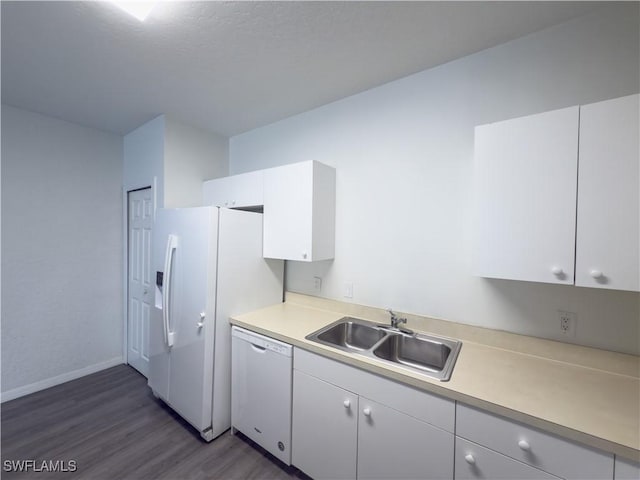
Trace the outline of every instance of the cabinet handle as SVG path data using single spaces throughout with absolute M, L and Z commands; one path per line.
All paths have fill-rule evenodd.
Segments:
M 559 276 L 563 275 L 563 273 L 564 273 L 562 268 L 557 266 L 553 266 L 551 269 L 551 271 L 554 275 Z
M 302 253 L 302 258 L 305 259 L 307 258 L 307 253 L 305 252 Z
M 206 315 L 206 313 L 205 312 L 201 312 L 200 315 L 200 319 L 196 324 L 198 328 L 202 328 L 204 326 L 204 322 Z
M 519 448 L 523 450 L 524 451 L 529 451 L 530 449 L 530 445 L 527 441 L 523 439 L 524 440 L 520 440 L 518 443 Z
M 237 203 L 236 202 L 234 199 L 231 203 L 232 207 L 233 206 Z
M 371 409 L 367 407 L 363 409 L 363 413 L 365 416 L 370 417 L 372 412 L 371 413 Z
M 464 456 L 466 463 L 473 465 L 475 464 L 475 459 L 473 455 L 472 454 L 468 454 Z
M 350 409 L 351 404 L 349 399 L 345 399 L 347 400 L 344 400 L 343 404 L 345 408 Z
M 596 269 L 592 269 L 590 272 L 590 276 L 595 279 L 598 279 L 603 277 L 604 276 L 602 271 Z

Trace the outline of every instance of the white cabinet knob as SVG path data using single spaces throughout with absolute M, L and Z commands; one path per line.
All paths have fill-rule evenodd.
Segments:
M 345 408 L 349 409 L 351 405 L 349 399 L 345 399 L 347 400 L 344 400 L 343 404 Z
M 229 205 L 229 202 L 225 202 L 224 205 L 227 206 Z
M 595 279 L 598 279 L 603 277 L 603 272 L 599 270 L 595 269 L 592 269 L 590 272 L 590 276 Z
M 472 465 L 476 464 L 475 463 L 475 459 L 473 455 L 472 454 L 468 454 L 464 456 L 466 462 Z
M 302 253 L 302 258 L 305 259 L 307 258 L 307 253 L 305 252 Z
M 563 269 L 557 266 L 553 266 L 551 269 L 551 271 L 554 275 L 559 276 L 563 274 Z
M 524 440 L 520 440 L 518 443 L 519 448 L 523 450 L 524 451 L 529 451 L 530 449 L 530 445 L 527 441 L 523 439 Z
M 372 416 L 371 415 L 371 409 L 367 407 L 363 409 L 363 414 L 368 417 Z
M 231 204 L 232 206 L 236 204 L 236 201 L 234 200 L 230 202 L 232 203 Z

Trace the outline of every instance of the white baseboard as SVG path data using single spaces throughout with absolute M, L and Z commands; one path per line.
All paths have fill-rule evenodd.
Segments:
M 26 385 L 4 392 L 0 393 L 0 403 L 15 399 L 29 394 L 55 386 L 111 367 L 126 363 L 122 356 L 118 356 L 107 361 L 96 364 L 33 383 Z

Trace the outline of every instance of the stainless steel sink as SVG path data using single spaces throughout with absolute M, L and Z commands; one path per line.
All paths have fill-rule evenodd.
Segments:
M 448 362 L 452 353 L 459 343 L 456 341 L 422 335 L 411 336 L 403 334 L 387 336 L 373 351 L 374 355 L 385 360 L 426 371 L 436 373 L 443 372 L 447 366 L 453 366 L 452 362 Z
M 457 340 L 436 336 L 414 333 L 405 329 L 399 329 L 359 319 L 345 317 L 307 336 L 306 339 L 348 352 L 354 353 L 444 381 L 449 380 L 462 344 Z
M 376 325 L 354 320 L 347 317 L 339 323 L 331 325 L 325 329 L 318 331 L 312 339 L 324 344 L 336 347 L 341 347 L 349 351 L 354 350 L 368 350 L 381 340 L 385 336 L 385 332 Z

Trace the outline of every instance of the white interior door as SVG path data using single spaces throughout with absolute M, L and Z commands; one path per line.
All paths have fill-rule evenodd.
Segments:
M 128 192 L 128 310 L 127 362 L 147 378 L 149 369 L 149 323 L 154 291 L 151 276 L 151 249 L 153 221 L 153 200 L 151 188 Z

